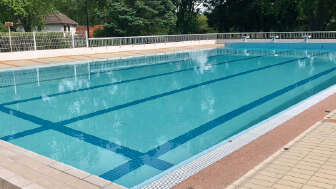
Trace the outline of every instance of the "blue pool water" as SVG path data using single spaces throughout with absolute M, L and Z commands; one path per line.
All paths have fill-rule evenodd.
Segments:
M 52 67 L 0 72 L 0 139 L 1 139 L 128 187 L 136 186 L 153 177 L 256 124 L 336 83 L 336 53 L 332 50 L 324 49 L 298 50 L 266 48 L 249 48 L 245 46 L 171 54 L 77 64 Z

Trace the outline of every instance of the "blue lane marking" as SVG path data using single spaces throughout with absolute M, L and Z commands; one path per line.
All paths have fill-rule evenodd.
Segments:
M 39 118 L 35 116 L 31 115 L 12 109 L 0 106 L 0 111 L 16 117 L 42 126 L 37 128 L 26 131 L 21 132 L 16 134 L 3 137 L 0 138 L 2 140 L 8 141 L 45 131 L 51 129 L 72 137 L 76 138 L 83 141 L 102 148 L 119 154 L 142 163 L 142 164 L 146 164 L 155 168 L 159 170 L 165 170 L 173 166 L 172 164 L 159 159 L 155 159 L 135 150 L 114 143 L 86 133 L 70 128 L 64 126 L 50 121 Z
M 243 75 L 255 72 L 268 69 L 273 67 L 291 63 L 298 60 L 303 60 L 307 58 L 301 58 L 299 59 L 295 59 L 263 67 L 249 70 L 247 71 L 223 77 L 192 85 L 182 88 L 175 90 L 170 91 L 155 95 L 141 99 L 133 101 L 123 104 L 115 106 L 101 110 L 83 115 L 59 122 L 62 125 L 67 125 L 75 122 L 80 121 L 91 118 L 96 116 L 101 115 L 115 111 L 126 108 L 143 103 L 165 97 L 171 95 L 189 90 L 203 86 L 211 84 Z
M 151 150 L 146 153 L 149 156 L 158 158 L 160 156 L 197 137 L 210 130 L 215 128 L 232 119 L 244 113 L 265 103 L 290 91 L 294 89 L 312 81 L 330 73 L 336 70 L 336 66 L 326 71 L 324 71 L 306 79 L 300 81 L 267 95 L 241 107 L 223 115 L 183 134 Z M 114 169 L 107 172 L 99 176 L 108 180 L 114 181 L 131 172 L 138 168 L 139 166 L 136 161 L 131 160 Z M 126 169 L 128 166 L 130 168 L 127 173 Z
M 42 132 L 51 128 L 48 126 L 41 126 L 43 127 L 38 127 L 33 129 L 20 132 L 19 132 L 15 134 L 5 136 L 0 138 L 0 140 L 9 141 L 13 140 L 27 136 Z M 0 108 L 1 109 L 1 105 Z M 0 110 L 1 111 L 3 110 Z
M 115 168 L 100 175 L 99 176 L 107 180 L 109 180 L 113 182 L 124 176 L 137 169 L 144 165 L 143 164 L 135 160 L 131 160 L 127 162 L 122 164 Z
M 150 159 L 146 158 L 147 156 L 142 153 L 124 146 L 121 146 L 109 141 L 100 138 L 93 135 L 82 132 L 68 127 L 56 125 L 56 126 L 52 128 L 52 129 L 81 140 L 96 146 L 112 151 L 116 153 L 121 154 L 131 159 L 136 160 L 138 161 L 153 167 L 159 170 L 165 170 L 168 168 L 172 167 L 172 164 L 158 159 Z
M 132 79 L 109 83 L 86 88 L 68 91 L 65 92 L 48 95 L 47 97 L 54 97 L 69 94 L 73 93 L 86 91 L 100 88 L 127 83 L 137 81 L 148 79 L 165 76 L 182 72 L 188 71 L 192 71 L 195 69 L 200 69 L 200 66 L 196 66 L 196 67 L 189 68 L 175 71 L 159 74 L 153 75 Z M 1 104 L 0 105 L 6 106 L 15 104 L 27 102 L 29 101 L 40 100 L 44 97 L 40 96 L 37 96 L 39 97 L 35 97 L 21 100 L 13 101 Z M 249 60 L 259 58 L 262 56 L 258 56 L 256 57 L 252 57 L 240 59 L 233 60 L 229 61 L 224 61 L 219 63 L 211 64 L 214 65 L 220 65 L 228 63 L 232 63 L 236 62 Z

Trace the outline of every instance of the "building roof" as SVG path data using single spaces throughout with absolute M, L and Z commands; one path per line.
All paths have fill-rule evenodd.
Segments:
M 73 25 L 77 25 L 79 24 L 65 15 L 59 12 L 60 11 L 56 11 L 50 14 L 51 15 L 46 16 L 45 20 L 45 24 L 66 24 Z

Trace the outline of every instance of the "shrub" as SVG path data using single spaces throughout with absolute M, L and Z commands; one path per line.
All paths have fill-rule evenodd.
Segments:
M 0 32 L 7 32 L 8 30 L 8 29 L 4 24 L 0 23 Z

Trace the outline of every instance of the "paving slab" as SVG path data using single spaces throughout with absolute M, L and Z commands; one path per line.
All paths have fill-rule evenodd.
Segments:
M 331 141 L 335 141 L 336 131 L 336 123 L 329 119 L 324 119 L 316 124 L 306 132 L 292 141 L 286 148 L 281 150 L 263 162 L 256 168 L 252 170 L 245 175 L 228 188 L 254 188 L 253 184 L 261 185 L 270 188 L 301 188 L 332 189 L 336 187 L 336 170 L 333 168 L 336 167 L 336 162 L 334 157 L 336 157 L 336 145 L 326 145 Z M 297 154 L 303 151 L 306 151 L 305 155 L 298 157 Z M 332 117 L 335 113 L 331 113 L 325 117 Z

